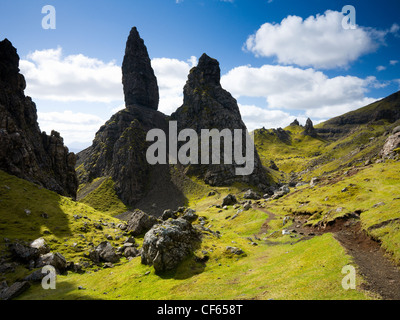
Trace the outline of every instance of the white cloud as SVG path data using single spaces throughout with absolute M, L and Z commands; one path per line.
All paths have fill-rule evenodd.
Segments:
M 390 65 L 394 65 L 393 66 L 397 64 L 398 64 L 399 61 L 397 60 L 390 60 Z
M 363 79 L 352 76 L 338 76 L 331 79 L 321 71 L 317 71 L 311 68 L 307 69 L 302 69 L 289 66 L 265 65 L 259 68 L 254 68 L 247 66 L 243 66 L 235 68 L 222 77 L 221 81 L 222 85 L 238 99 L 241 97 L 262 97 L 266 99 L 268 109 L 275 110 L 303 110 L 307 116 L 322 118 L 329 118 L 362 106 L 376 99 L 365 98 L 365 95 L 369 87 L 381 85 L 374 76 Z
M 390 32 L 396 34 L 398 34 L 396 33 L 400 30 L 400 26 L 396 23 L 394 23 L 391 27 Z
M 38 112 L 38 120 L 41 130 L 46 132 L 48 135 L 53 130 L 59 131 L 64 140 L 64 144 L 69 145 L 74 142 L 78 142 L 90 144 L 99 128 L 105 123 L 105 120 L 95 115 L 67 110 L 62 112 Z
M 122 77 L 121 68 L 116 65 L 114 61 L 106 63 L 97 59 L 87 57 L 81 54 L 65 56 L 65 58 L 62 53 L 62 48 L 37 51 L 30 54 L 24 59 L 20 61 L 20 65 L 21 73 L 24 74 L 27 83 L 26 94 L 38 99 L 61 101 L 77 101 L 106 102 L 119 101 L 123 100 L 123 95 L 121 79 Z
M 163 58 L 155 58 L 151 61 L 158 83 L 160 96 L 159 111 L 160 111 L 166 114 L 170 114 L 183 104 L 183 88 L 186 82 L 190 69 L 197 64 L 197 58 L 193 56 L 187 61 L 182 61 L 177 59 Z
M 342 27 L 342 22 L 343 16 L 340 12 L 328 10 L 322 15 L 311 16 L 304 20 L 300 17 L 296 16 L 288 16 L 279 23 L 272 24 L 268 23 L 263 24 L 257 31 L 247 39 L 244 48 L 259 56 L 272 57 L 276 57 L 278 62 L 282 64 L 295 64 L 303 67 L 310 66 L 318 68 L 326 68 L 345 67 L 362 55 L 373 51 L 384 41 L 385 35 L 390 31 L 381 31 L 371 28 L 366 28 L 358 26 L 353 30 L 347 30 Z M 391 28 L 395 30 L 396 26 Z
M 276 128 L 281 127 L 283 128 L 287 126 L 296 119 L 301 123 L 305 123 L 307 118 L 305 115 L 293 116 L 288 113 L 281 110 L 272 110 L 266 109 L 253 105 L 245 105 L 239 104 L 240 113 L 241 113 L 243 121 L 244 121 L 249 132 L 263 127 L 268 128 Z
M 376 68 L 378 72 L 386 70 L 386 67 L 381 65 L 379 66 L 376 67 Z

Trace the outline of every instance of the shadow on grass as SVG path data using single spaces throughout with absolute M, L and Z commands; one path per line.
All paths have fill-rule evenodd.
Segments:
M 61 207 L 63 199 L 60 195 L 22 179 L 17 178 L 0 171 L 0 177 L 1 181 L 0 188 L 0 232 L 2 236 L 1 241 L 5 238 L 11 239 L 33 240 L 43 235 L 43 231 L 58 237 L 72 235 L 69 225 L 69 221 L 67 215 Z
M 79 289 L 74 285 L 67 282 L 56 283 L 56 289 L 43 289 L 40 283 L 34 284 L 24 293 L 14 300 L 77 300 L 105 300 L 90 295 L 91 290 L 87 288 L 82 290 L 76 291 Z

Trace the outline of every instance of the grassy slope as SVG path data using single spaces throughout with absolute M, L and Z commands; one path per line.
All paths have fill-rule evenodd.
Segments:
M 113 216 L 120 214 L 129 210 L 129 209 L 118 197 L 114 189 L 114 182 L 111 177 L 101 179 L 104 181 L 99 181 L 100 185 L 81 199 L 80 198 L 80 202 L 89 205 L 95 209 Z M 94 185 L 98 179 L 95 179 L 91 184 L 87 186 L 82 186 L 81 184 L 81 189 L 90 189 L 90 185 Z
M 88 243 L 98 244 L 106 239 L 106 234 L 113 236 L 122 236 L 121 230 L 110 227 L 111 223 L 118 224 L 120 221 L 81 203 L 72 200 L 40 187 L 34 184 L 7 174 L 0 170 L 0 230 L 1 234 L 0 243 L 0 251 L 3 255 L 6 251 L 6 244 L 4 238 L 14 241 L 16 240 L 31 241 L 40 237 L 44 238 L 53 252 L 60 252 L 69 261 L 79 262 L 86 261 L 82 255 L 92 247 Z M 11 281 L 15 278 L 26 276 L 29 271 L 23 268 L 13 275 L 8 273 L 6 279 Z M 100 222 L 109 224 L 109 226 L 103 226 L 103 230 L 96 230 L 92 224 Z M 124 238 L 118 241 L 110 241 L 116 246 L 121 245 Z M 42 214 L 47 214 L 48 218 L 43 218 Z M 76 220 L 73 215 L 82 217 Z M 32 212 L 27 216 L 25 210 Z M 86 223 L 86 230 L 82 229 Z
M 312 215 L 310 221 L 315 224 L 321 221 L 327 222 L 351 212 L 362 210 L 361 219 L 363 228 L 373 237 L 382 242 L 382 246 L 391 254 L 396 263 L 400 263 L 400 240 L 399 221 L 389 222 L 400 217 L 400 202 L 397 197 L 400 180 L 399 176 L 400 168 L 399 162 L 389 162 L 364 167 L 366 159 L 375 159 L 387 137 L 384 133 L 391 130 L 398 122 L 391 124 L 381 120 L 379 123 L 353 126 L 348 134 L 335 141 L 326 141 L 309 137 L 305 137 L 300 133 L 304 130 L 298 126 L 290 126 L 284 129 L 291 132 L 292 144 L 287 144 L 279 140 L 276 136 L 256 131 L 256 146 L 263 159 L 270 158 L 274 160 L 282 172 L 277 175 L 280 179 L 288 181 L 289 173 L 293 171 L 299 174 L 302 181 L 309 181 L 313 177 L 319 177 L 323 181 L 314 188 L 306 187 L 299 188 L 296 192 L 276 201 L 271 202 L 268 209 L 281 214 L 302 214 L 306 213 Z M 348 114 L 354 117 L 376 108 L 376 103 Z M 315 127 L 322 127 L 330 125 L 329 121 Z M 386 204 L 374 208 L 373 206 L 382 202 Z M 347 186 L 348 192 L 340 192 Z M 382 222 L 383 226 L 378 227 Z
M 268 216 L 264 212 L 252 209 L 242 213 L 234 220 L 225 219 L 237 212 L 231 207 L 221 212 L 210 204 L 220 203 L 223 196 L 229 192 L 241 192 L 238 188 L 215 188 L 218 192 L 216 196 L 204 197 L 200 200 L 191 202 L 192 207 L 208 220 L 207 226 L 212 225 L 211 229 L 220 231 L 223 235 L 219 239 L 211 235 L 205 237 L 201 247 L 193 254 L 202 257 L 204 249 L 209 252 L 210 260 L 205 264 L 195 262 L 193 255 L 182 263 L 176 271 L 156 276 L 152 267 L 141 265 L 139 257 L 129 262 L 124 259 L 112 269 L 90 269 L 83 275 L 70 273 L 66 276 L 57 276 L 57 290 L 43 290 L 40 285 L 33 285 L 20 299 L 249 299 L 367 299 L 371 297 L 360 289 L 346 291 L 341 287 L 342 267 L 351 263 L 351 259 L 333 237 L 329 234 L 306 241 L 297 242 L 288 236 L 281 236 L 275 239 L 275 245 L 268 245 L 260 241 L 258 246 L 254 246 L 245 238 L 259 232 L 261 226 Z M 20 239 L 31 240 L 42 235 L 47 240 L 53 251 L 59 251 L 69 260 L 78 262 L 85 251 L 76 252 L 71 246 L 75 241 L 86 248 L 88 240 L 96 244 L 104 239 L 105 233 L 116 235 L 120 231 L 106 228 L 102 232 L 92 228 L 88 233 L 81 233 L 80 228 L 86 219 L 74 220 L 73 215 L 78 213 L 86 216 L 92 221 L 100 219 L 111 222 L 116 220 L 86 205 L 75 202 L 25 181 L 1 172 L 1 195 L 0 210 L 2 235 L 11 239 Z M 226 255 L 225 250 L 227 245 L 241 247 L 247 255 L 239 257 Z M 29 271 L 21 267 L 9 280 L 18 280 Z M 281 215 L 271 222 L 271 229 L 281 230 Z M 49 219 L 43 219 L 40 215 L 44 211 L 49 215 Z M 31 214 L 27 217 L 23 209 L 31 209 Z M 358 276 L 358 286 L 362 283 L 361 276 Z M 78 290 L 78 286 L 83 286 L 87 290 Z M 146 271 L 151 271 L 150 275 L 145 276 Z M 116 246 L 121 243 L 111 241 Z M 44 234 L 47 229 L 51 234 Z M 81 238 L 80 234 L 84 235 L 86 239 Z

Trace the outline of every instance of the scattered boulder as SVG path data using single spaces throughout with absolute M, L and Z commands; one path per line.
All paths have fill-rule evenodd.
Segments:
M 30 274 L 24 278 L 24 281 L 38 282 L 42 281 L 43 278 L 47 275 L 46 273 L 42 273 L 42 269 L 38 269 Z
M 227 206 L 232 205 L 237 203 L 237 200 L 235 196 L 231 194 L 228 194 L 227 196 L 223 198 L 222 207 L 226 205 Z
M 20 243 L 15 243 L 10 246 L 10 251 L 12 255 L 13 255 L 15 259 L 23 262 L 26 263 L 30 262 L 32 260 L 36 260 L 39 256 L 39 250 L 36 248 L 31 247 Z
M 250 189 L 248 190 L 247 190 L 243 196 L 243 198 L 247 199 L 258 200 L 261 198 L 256 192 L 251 189 Z
M 168 209 L 164 211 L 161 217 L 162 220 L 165 221 L 169 219 L 169 218 L 176 219 L 177 217 L 174 211 L 170 209 Z
M 0 293 L 0 299 L 3 300 L 10 300 L 18 296 L 30 288 L 30 283 L 26 281 L 21 281 L 23 282 L 16 282 L 9 287 L 8 287 L 4 289 Z
M 57 252 L 55 253 L 50 253 L 52 252 L 42 255 L 37 259 L 35 267 L 39 268 L 44 267 L 44 266 L 49 265 L 53 266 L 59 273 L 63 273 L 67 268 L 67 262 L 64 256 Z
M 155 226 L 149 231 L 145 235 L 142 249 L 141 260 L 143 264 L 154 266 L 156 272 L 160 272 L 176 268 L 181 261 L 189 254 L 193 251 L 194 244 L 201 239 L 199 235 L 188 221 L 181 218 L 174 220 L 168 220 L 161 224 Z
M 131 235 L 136 236 L 142 235 L 152 228 L 159 221 L 154 217 L 149 215 L 138 209 L 137 209 L 131 213 L 128 221 L 127 222 L 127 230 Z
M 227 254 L 232 254 L 239 255 L 244 254 L 244 251 L 242 249 L 235 247 L 227 246 L 225 252 L 229 253 Z
M 187 208 L 183 216 L 181 217 L 191 223 L 195 221 L 198 217 L 198 214 L 197 216 L 196 211 L 190 208 Z
M 388 137 L 380 153 L 380 156 L 384 158 L 390 158 L 394 153 L 396 149 L 400 148 L 400 131 L 395 131 L 397 132 L 393 134 Z M 395 130 L 397 128 L 396 126 Z
M 279 171 L 279 168 L 273 160 L 270 160 L 270 163 L 269 168 L 276 171 Z
M 317 185 L 320 181 L 321 180 L 317 177 L 313 177 L 310 182 L 310 186 L 313 187 Z
M 252 205 L 251 207 L 251 202 L 247 201 L 249 202 L 246 202 L 243 206 L 243 210 L 246 211 L 250 209 L 251 209 Z
M 373 208 L 376 208 L 381 206 L 384 206 L 385 204 L 385 202 L 380 202 L 375 204 L 374 203 Z
M 30 246 L 31 248 L 35 248 L 38 250 L 39 254 L 46 254 L 50 252 L 50 248 L 48 246 L 46 242 L 43 238 L 39 238 L 31 242 Z
M 290 193 L 290 189 L 287 185 L 283 185 L 285 186 L 282 186 L 279 190 L 275 191 L 274 195 L 270 198 L 273 200 L 280 198 L 289 193 Z
M 126 247 L 123 253 L 123 255 L 127 258 L 131 257 L 133 258 L 139 256 L 140 256 L 140 252 L 137 248 L 130 246 L 131 247 Z
M 98 253 L 99 261 L 107 262 L 116 263 L 118 262 L 120 258 L 119 257 L 115 251 L 114 247 L 107 241 L 102 241 L 94 250 Z M 94 254 L 93 255 L 93 256 L 96 260 L 97 256 L 98 255 Z

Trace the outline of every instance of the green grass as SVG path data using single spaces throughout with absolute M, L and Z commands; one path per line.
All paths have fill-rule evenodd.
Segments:
M 0 254 L 7 253 L 5 238 L 12 242 L 19 240 L 26 241 L 31 241 L 40 237 L 44 238 L 53 252 L 59 252 L 69 261 L 77 262 L 89 261 L 82 256 L 92 248 L 90 243 L 96 245 L 102 241 L 106 240 L 106 235 L 111 235 L 114 240 L 110 242 L 117 247 L 123 243 L 122 230 L 112 227 L 111 223 L 117 225 L 120 221 L 87 205 L 74 201 L 22 179 L 17 178 L 0 171 L 0 231 L 1 235 L 0 242 Z M 28 269 L 20 269 L 17 274 L 8 274 L 6 278 L 11 281 L 29 273 Z M 100 222 L 109 224 L 101 230 L 95 229 L 94 224 Z M 120 236 L 122 240 L 116 241 L 115 236 Z M 25 210 L 30 210 L 29 216 Z M 82 217 L 77 219 L 73 216 Z M 43 215 L 49 217 L 44 219 Z
M 311 225 L 322 221 L 329 222 L 340 216 L 357 211 L 362 212 L 360 216 L 363 228 L 378 240 L 382 242 L 382 246 L 389 252 L 396 263 L 400 262 L 399 240 L 400 236 L 400 221 L 396 221 L 381 228 L 376 228 L 379 224 L 400 218 L 400 201 L 397 197 L 400 184 L 400 162 L 388 162 L 361 168 L 355 168 L 346 175 L 341 171 L 327 176 L 314 188 L 306 186 L 278 200 L 273 201 L 266 205 L 268 209 L 282 215 L 291 214 L 306 214 L 313 215 L 309 220 Z M 341 192 L 346 187 L 347 191 Z
M 357 275 L 358 289 L 345 291 L 341 286 L 341 270 L 344 266 L 353 262 L 336 240 L 329 234 L 300 242 L 287 236 L 276 237 L 274 246 L 259 240 L 258 246 L 253 246 L 247 238 L 258 232 L 268 216 L 265 212 L 252 209 L 241 213 L 234 221 L 225 218 L 236 214 L 236 209 L 231 206 L 221 212 L 210 204 L 220 204 L 224 195 L 230 192 L 238 193 L 239 200 L 242 194 L 238 187 L 214 188 L 218 193 L 214 196 L 201 198 L 194 205 L 199 215 L 206 217 L 206 226 L 221 233 L 220 239 L 208 233 L 204 236 L 201 246 L 179 266 L 177 270 L 158 275 L 154 273 L 154 268 L 140 264 L 140 258 L 136 258 L 129 262 L 124 258 L 111 269 L 88 268 L 84 274 L 71 273 L 57 276 L 57 290 L 43 290 L 40 285 L 34 285 L 18 299 L 272 299 L 371 299 L 369 295 L 361 289 L 362 277 Z M 89 206 L 58 195 L 26 181 L 0 172 L 1 182 L 0 189 L 1 193 L 0 211 L 2 236 L 13 240 L 17 239 L 32 240 L 41 236 L 45 238 L 53 252 L 58 251 L 70 261 L 84 261 L 83 255 L 90 248 L 89 241 L 95 244 L 105 239 L 105 234 L 120 235 L 120 230 L 107 227 L 100 231 L 91 227 L 85 234 L 80 228 L 85 221 L 91 223 L 95 221 L 119 222 L 107 214 L 98 211 Z M 6 280 L 13 281 L 21 279 L 30 271 L 21 266 L 12 274 L 8 274 Z M 245 254 L 240 256 L 230 255 L 225 252 L 226 246 L 236 246 L 244 250 Z M 203 257 L 205 249 L 210 258 L 206 264 L 196 262 L 194 256 Z M 280 228 L 282 217 L 278 214 L 275 220 L 270 221 L 271 228 Z M 82 246 L 82 250 L 76 250 L 71 246 L 74 242 Z M 45 219 L 40 216 L 44 210 L 50 218 Z M 75 220 L 76 213 L 88 217 Z M 111 241 L 114 246 L 121 245 L 121 241 Z M 31 209 L 31 214 L 26 216 L 24 209 Z M 77 290 L 80 285 L 87 290 Z M 142 238 L 138 238 L 138 242 L 142 243 Z M 144 274 L 150 270 L 149 276 Z M 3 250 L 5 244 L 1 242 Z
M 129 209 L 119 198 L 116 193 L 114 189 L 114 182 L 111 177 L 108 177 L 94 190 L 79 201 L 90 206 L 97 210 L 101 211 L 110 215 L 113 216 L 120 214 L 129 210 Z M 96 182 L 97 181 L 93 181 L 92 184 Z

